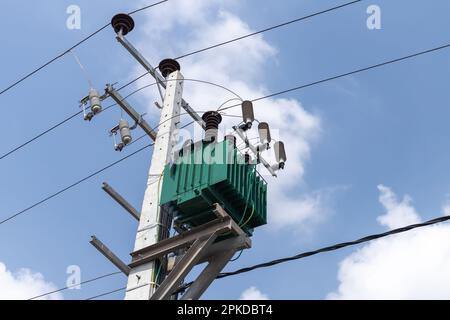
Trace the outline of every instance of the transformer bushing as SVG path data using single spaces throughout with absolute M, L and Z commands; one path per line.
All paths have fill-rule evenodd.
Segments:
M 213 142 L 217 141 L 218 135 L 218 131 L 219 125 L 222 121 L 222 117 L 218 112 L 214 111 L 210 111 L 205 113 L 202 117 L 202 118 L 205 123 L 205 136 L 204 141 L 207 142 Z
M 233 135 L 226 135 L 225 138 L 225 140 L 233 146 L 233 148 L 236 148 L 236 141 L 237 141 L 235 136 Z
M 251 164 L 251 157 L 249 153 L 247 153 L 244 155 L 245 163 L 246 164 L 248 165 Z

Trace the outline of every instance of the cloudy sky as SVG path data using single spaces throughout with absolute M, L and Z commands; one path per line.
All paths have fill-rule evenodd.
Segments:
M 269 224 L 257 230 L 253 239 L 254 247 L 228 266 L 230 270 L 413 223 L 450 213 L 450 172 L 446 171 L 450 158 L 447 138 L 450 134 L 447 88 L 449 69 L 448 52 L 442 51 L 408 61 L 264 100 L 255 103 L 255 115 L 261 121 L 269 121 L 275 138 L 285 141 L 288 155 L 286 170 L 275 179 L 269 177 Z M 448 1 L 377 1 L 367 1 L 180 60 L 184 78 L 211 81 L 227 87 L 246 99 L 254 99 L 271 93 L 448 43 L 444 31 L 450 27 L 446 14 L 450 7 Z M 90 236 L 95 234 L 125 261 L 133 247 L 136 224 L 100 190 L 101 182 L 107 181 L 137 207 L 141 206 L 151 150 L 138 155 L 101 175 L 5 224 L 0 226 L 0 298 L 28 298 L 66 285 L 68 266 L 79 266 L 82 280 L 114 271 L 114 267 L 89 245 Z M 216 281 L 205 295 L 206 299 L 281 299 L 450 298 L 450 226 L 443 224 L 332 253 Z M 279 23 L 345 3 L 341 1 L 284 0 L 280 1 L 233 0 L 172 0 L 135 16 L 136 28 L 128 37 L 155 66 L 162 58 L 173 57 Z M 113 109 L 89 123 L 76 119 L 13 155 L 0 161 L 0 220 L 148 143 L 142 140 L 119 155 L 115 152 L 107 132 L 119 119 L 120 111 Z M 4 86 L 105 23 L 116 13 L 142 7 L 147 1 L 115 1 L 113 6 L 107 1 L 65 1 L 47 0 L 25 5 L 9 0 L 2 3 L 4 12 L 11 12 L 2 22 L 15 26 L 3 37 L 8 49 L 2 52 L 0 87 Z M 87 94 L 88 83 L 72 55 L 68 55 L 0 98 L 3 109 L 3 140 L 0 146 L 1 154 L 76 111 L 79 99 Z M 115 40 L 110 28 L 75 50 L 94 85 L 101 90 L 106 83 L 125 83 L 144 72 Z M 213 109 L 232 97 L 229 92 L 202 84 L 185 81 L 184 97 L 199 111 Z M 54 299 L 81 299 L 125 286 L 126 278 L 119 275 L 48 297 Z M 130 101 L 154 125 L 159 120 L 153 103 L 159 94 L 152 88 L 133 96 Z M 66 8 L 74 3 L 81 7 L 81 30 L 68 30 Z M 381 8 L 381 30 L 369 30 L 366 24 L 368 7 L 374 3 Z M 152 82 L 149 77 L 141 80 L 130 91 Z M 225 117 L 224 130 L 235 123 L 235 118 Z M 240 115 L 238 108 L 227 110 L 228 115 Z M 123 291 L 106 297 L 121 300 Z

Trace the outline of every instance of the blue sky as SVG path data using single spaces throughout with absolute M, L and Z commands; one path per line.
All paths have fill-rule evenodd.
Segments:
M 229 270 L 385 230 L 377 221 L 377 217 L 389 210 L 379 199 L 379 183 L 388 186 L 400 196 L 410 194 L 415 208 L 424 220 L 440 215 L 450 189 L 448 138 L 450 134 L 447 86 L 449 78 L 448 52 L 444 50 L 414 59 L 284 95 L 287 108 L 294 100 L 314 119 L 320 119 L 320 129 L 308 131 L 314 138 L 302 138 L 311 150 L 286 163 L 293 170 L 304 167 L 297 184 L 288 183 L 289 174 L 279 181 L 288 185 L 287 193 L 296 198 L 311 197 L 321 202 L 308 218 L 300 219 L 292 226 L 265 227 L 255 232 L 254 248 L 245 252 L 239 260 L 228 265 Z M 263 51 L 261 61 L 250 55 L 248 66 L 240 66 L 242 59 L 227 60 L 237 71 L 253 67 L 259 69 L 251 73 L 252 88 L 261 86 L 263 92 L 274 92 L 447 43 L 449 1 L 368 1 L 264 34 L 258 41 L 246 40 L 227 49 L 227 57 L 240 54 L 239 46 L 249 45 Z M 83 280 L 113 271 L 114 267 L 91 247 L 88 241 L 94 233 L 126 261 L 133 246 L 137 224 L 101 191 L 101 183 L 106 180 L 137 207 L 141 206 L 151 152 L 143 152 L 99 176 L 7 223 L 0 226 L 0 261 L 12 272 L 27 268 L 39 273 L 58 287 L 65 286 L 67 265 L 80 265 Z M 143 140 L 120 155 L 114 151 L 107 130 L 114 126 L 121 113 L 114 109 L 89 123 L 76 119 L 0 162 L 0 218 L 6 217 L 146 144 Z M 104 24 L 116 13 L 141 7 L 142 1 L 116 1 L 45 1 L 23 3 L 8 0 L 2 2 L 3 22 L 9 29 L 3 39 L 0 86 L 3 87 Z M 88 85 L 72 56 L 68 55 L 0 97 L 3 112 L 1 153 L 8 150 L 78 110 L 77 101 L 87 94 Z M 273 299 L 322 299 L 338 288 L 339 263 L 356 250 L 352 248 L 234 277 L 216 281 L 203 298 L 212 299 L 238 299 L 243 291 L 253 286 Z M 340 4 L 345 1 L 263 1 L 225 1 L 203 8 L 199 16 L 213 20 L 221 9 L 245 22 L 251 31 Z M 109 82 L 125 83 L 140 70 L 114 38 L 112 30 L 108 29 L 75 50 L 98 88 Z M 172 44 L 170 39 L 191 38 L 199 29 L 195 22 L 186 21 L 160 33 L 174 37 L 158 39 L 159 34 L 147 34 L 161 26 L 145 13 L 136 16 L 136 31 L 128 38 L 145 51 L 153 65 L 166 55 L 181 55 L 186 44 Z M 81 299 L 124 286 L 126 279 L 119 275 L 63 293 L 65 299 Z M 379 5 L 382 13 L 382 29 L 370 31 L 366 26 L 366 8 L 373 3 Z M 78 4 L 82 10 L 82 30 L 68 30 L 66 9 L 69 4 Z M 201 76 L 200 67 L 203 60 L 189 60 L 181 66 L 185 77 Z M 142 112 L 147 111 L 155 92 L 145 93 L 129 100 Z M 184 92 L 192 90 L 194 100 L 210 89 L 188 84 Z M 282 214 L 275 209 L 287 210 L 281 203 L 272 203 L 269 215 L 275 217 Z M 123 292 L 108 297 L 121 300 Z M 273 180 L 269 188 L 282 188 Z M 157 15 L 162 6 L 149 9 Z M 215 71 L 203 69 L 206 78 Z M 210 54 L 218 54 L 225 48 L 219 48 Z M 218 40 L 210 39 L 205 44 L 213 44 Z M 243 89 L 244 93 L 259 91 Z M 281 107 L 276 112 L 286 112 Z

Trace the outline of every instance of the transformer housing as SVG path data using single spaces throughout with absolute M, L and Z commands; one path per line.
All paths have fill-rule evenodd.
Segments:
M 204 224 L 217 218 L 213 212 L 213 203 L 219 203 L 242 228 L 248 235 L 252 235 L 254 228 L 267 224 L 267 183 L 257 171 L 254 163 L 246 164 L 243 155 L 239 154 L 233 142 L 228 139 L 219 143 L 210 143 L 202 141 L 190 145 L 175 153 L 174 161 L 165 167 L 161 192 L 160 205 L 169 204 L 174 213 L 176 223 L 190 228 Z

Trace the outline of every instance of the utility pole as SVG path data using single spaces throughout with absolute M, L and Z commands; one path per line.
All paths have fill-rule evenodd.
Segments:
M 107 85 L 105 95 L 92 94 L 82 100 L 83 107 L 90 101 L 92 116 L 88 117 L 88 121 L 101 112 L 100 100 L 111 97 L 135 123 L 131 128 L 124 118 L 109 132 L 113 135 L 116 150 L 120 151 L 132 141 L 131 131 L 139 126 L 154 142 L 153 151 L 142 208 L 140 213 L 123 197 L 108 184 L 104 183 L 102 189 L 134 218 L 139 221 L 131 263 L 127 265 L 94 235 L 91 241 L 93 246 L 128 277 L 125 300 L 168 300 L 178 291 L 183 280 L 197 264 L 207 264 L 180 299 L 186 300 L 199 299 L 237 251 L 251 248 L 251 237 L 254 228 L 266 224 L 266 196 L 267 184 L 256 170 L 255 163 L 262 163 L 274 177 L 279 169 L 283 169 L 286 158 L 283 142 L 275 142 L 276 164 L 271 166 L 262 156 L 262 152 L 269 149 L 271 140 L 268 123 L 260 122 L 258 128 L 261 142 L 255 146 L 249 143 L 246 131 L 250 129 L 254 120 L 253 107 L 250 101 L 243 101 L 243 125 L 233 127 L 235 132 L 245 143 L 246 147 L 256 156 L 253 165 L 249 153 L 245 154 L 245 164 L 227 163 L 226 167 L 197 171 L 191 166 L 173 174 L 164 169 L 175 169 L 174 163 L 169 168 L 177 141 L 181 107 L 205 130 L 205 139 L 194 144 L 190 142 L 180 155 L 186 156 L 191 152 L 202 152 L 212 145 L 211 155 L 216 148 L 224 148 L 238 161 L 236 139 L 233 135 L 219 143 L 217 133 L 222 117 L 218 111 L 206 112 L 201 118 L 182 97 L 184 79 L 178 62 L 172 59 L 164 59 L 158 66 L 158 72 L 125 37 L 134 27 L 134 21 L 128 14 L 118 14 L 111 20 L 119 42 L 155 79 L 159 87 L 165 90 L 157 133 L 139 114 L 111 85 Z M 176 205 L 178 192 L 174 200 L 171 186 L 186 183 L 187 178 L 179 174 L 196 171 L 197 177 L 181 188 L 194 188 L 194 180 L 207 179 L 208 183 L 202 183 L 189 193 L 194 198 L 182 198 L 190 204 L 182 210 Z M 224 168 L 229 171 L 226 175 L 227 185 L 217 181 L 208 186 L 210 179 L 205 176 L 213 170 L 224 172 Z M 178 217 L 173 227 L 179 234 L 170 238 L 174 211 Z M 176 255 L 175 264 L 169 268 L 167 261 L 170 254 Z M 227 192 L 216 192 L 219 186 L 228 186 Z M 117 144 L 114 137 L 119 132 L 122 143 Z M 165 175 L 168 188 L 162 197 Z M 180 217 L 181 211 L 188 214 L 187 221 Z M 200 218 L 209 215 L 207 219 Z
M 162 182 L 163 178 L 162 174 L 165 166 L 169 160 L 176 142 L 177 135 L 176 132 L 178 128 L 180 120 L 180 107 L 182 99 L 183 83 L 183 76 L 179 70 L 175 70 L 167 76 L 168 82 L 164 98 L 163 108 L 161 112 L 160 123 L 165 122 L 160 127 L 156 137 L 149 173 L 147 187 L 144 197 L 138 230 L 136 236 L 134 251 L 137 251 L 160 241 L 160 230 L 163 228 L 170 228 L 172 225 L 162 225 L 161 212 L 159 202 Z M 157 285 L 156 273 L 158 272 L 154 261 L 139 266 L 131 270 L 128 279 L 127 290 L 125 299 L 134 300 L 149 300 L 153 294 Z

